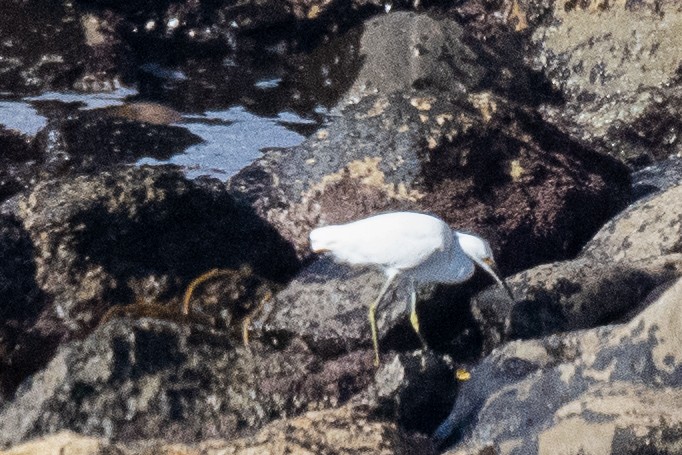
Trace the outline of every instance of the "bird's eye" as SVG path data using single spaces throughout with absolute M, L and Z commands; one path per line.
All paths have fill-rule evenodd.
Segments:
M 495 262 L 493 258 L 491 257 L 487 257 L 482 259 L 483 262 L 488 265 L 491 266 L 495 265 Z

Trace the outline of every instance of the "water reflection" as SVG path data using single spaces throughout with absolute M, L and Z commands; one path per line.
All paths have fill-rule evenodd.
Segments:
M 261 150 L 265 148 L 296 146 L 303 141 L 305 132 L 314 128 L 319 123 L 290 112 L 282 112 L 275 116 L 262 116 L 251 113 L 240 105 L 201 114 L 178 112 L 161 104 L 135 101 L 140 96 L 134 89 L 121 88 L 113 92 L 92 94 L 49 92 L 36 96 L 0 101 L 0 125 L 40 142 L 47 130 L 61 138 L 60 146 L 67 157 L 79 157 L 78 162 L 91 162 L 107 165 L 119 162 L 130 164 L 175 164 L 185 169 L 188 177 L 209 176 L 226 179 L 261 156 Z M 183 130 L 196 140 L 181 141 L 173 146 L 167 142 Z M 263 90 L 276 84 L 275 79 L 264 81 Z M 317 110 L 314 114 L 318 120 L 325 112 Z M 93 170 L 92 166 L 79 168 L 73 171 Z M 167 154 L 158 148 L 164 143 L 167 147 Z M 103 135 L 109 136 L 109 140 L 104 140 Z
M 231 176 L 261 156 L 261 150 L 265 148 L 282 147 L 290 147 L 300 144 L 306 137 L 291 130 L 289 125 L 313 125 L 317 122 L 304 119 L 293 113 L 282 113 L 273 118 L 262 117 L 250 113 L 239 105 L 224 111 L 209 112 L 201 116 L 186 116 L 183 122 L 176 125 L 185 127 L 192 133 L 202 138 L 204 142 L 189 147 L 182 153 L 163 161 L 150 158 L 142 158 L 137 164 L 175 164 L 184 167 L 188 176 L 193 178 L 206 175 L 216 177 L 223 180 Z

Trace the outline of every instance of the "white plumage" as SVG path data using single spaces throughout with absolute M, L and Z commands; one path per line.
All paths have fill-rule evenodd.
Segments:
M 513 297 L 509 289 L 496 272 L 491 248 L 486 240 L 476 236 L 454 231 L 443 221 L 433 216 L 414 212 L 393 212 L 370 217 L 346 224 L 321 227 L 310 232 L 311 249 L 316 252 L 329 252 L 337 261 L 353 265 L 373 265 L 382 269 L 386 276 L 387 280 L 377 298 L 370 307 L 369 315 L 375 352 L 375 364 L 379 363 L 375 315 L 376 307 L 394 280 L 399 276 L 408 279 L 411 287 L 411 306 L 410 321 L 421 339 L 416 311 L 416 290 L 420 283 L 461 283 L 472 277 L 476 263 L 494 278 Z

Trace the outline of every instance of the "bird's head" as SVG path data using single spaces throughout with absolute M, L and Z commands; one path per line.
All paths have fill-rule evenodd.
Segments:
M 494 278 L 497 283 L 507 292 L 513 303 L 515 299 L 509 287 L 506 283 L 500 276 L 499 271 L 496 265 L 490 245 L 486 240 L 474 235 L 459 232 L 455 232 L 455 237 L 464 253 L 481 268 Z

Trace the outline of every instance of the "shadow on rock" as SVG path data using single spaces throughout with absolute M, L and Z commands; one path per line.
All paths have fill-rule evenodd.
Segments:
M 608 222 L 585 246 L 581 254 L 574 260 L 540 265 L 508 278 L 516 297 L 516 303 L 510 304 L 504 293 L 492 287 L 473 298 L 473 312 L 483 335 L 484 351 L 488 352 L 508 340 L 535 338 L 559 332 L 588 328 L 627 320 L 636 312 L 641 310 L 647 295 L 659 286 L 682 275 L 682 257 L 679 238 L 682 227 L 680 216 L 682 186 L 677 185 L 635 203 Z
M 0 401 L 12 395 L 18 384 L 47 362 L 58 346 L 54 339 L 41 333 L 34 328 L 46 302 L 46 297 L 35 280 L 36 275 L 35 252 L 31 239 L 19 221 L 13 217 L 0 215 L 0 291 Z
M 682 367 L 678 334 L 682 323 L 678 309 L 682 284 L 678 281 L 664 292 L 652 294 L 649 306 L 626 324 L 614 325 L 550 336 L 542 339 L 512 342 L 496 350 L 472 371 L 472 380 L 464 384 L 451 414 L 436 434 L 438 439 L 455 444 L 451 454 L 463 453 L 482 454 L 489 453 L 489 447 L 498 447 L 499 454 L 522 453 L 593 453 L 608 448 L 611 453 L 631 453 L 630 448 L 646 445 L 657 449 L 650 453 L 667 453 L 672 441 L 679 445 L 682 419 L 678 404 L 682 398 Z
M 38 184 L 31 193 L 19 202 L 17 211 L 34 244 L 35 278 L 50 302 L 39 322 L 40 332 L 63 341 L 87 335 L 112 306 L 139 303 L 165 304 L 179 315 L 182 293 L 192 279 L 211 269 L 245 270 L 264 279 L 271 287 L 287 281 L 300 266 L 291 247 L 249 207 L 237 202 L 218 181 L 189 181 L 175 168 L 123 168 L 92 176 L 84 176 Z M 261 286 L 262 280 L 242 280 L 241 284 L 254 282 L 254 286 Z M 243 277 L 238 273 L 234 273 L 235 281 Z
M 96 172 L 116 164 L 131 164 L 144 157 L 148 157 L 163 160 L 183 151 L 190 146 L 202 142 L 201 138 L 191 133 L 185 128 L 167 124 L 180 120 L 179 114 L 169 109 L 149 103 L 145 104 L 129 104 L 108 109 L 80 110 L 76 106 L 63 104 L 56 102 L 35 102 L 37 109 L 44 115 L 52 119 L 47 126 L 40 131 L 33 142 L 36 154 L 40 157 L 41 169 L 50 176 L 62 176 L 70 174 Z

